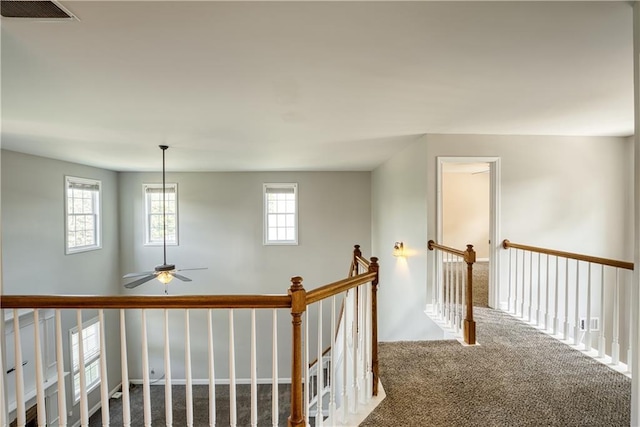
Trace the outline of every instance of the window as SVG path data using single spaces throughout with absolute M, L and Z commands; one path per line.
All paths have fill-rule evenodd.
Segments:
M 100 383 L 100 324 L 96 317 L 82 326 L 83 357 L 85 368 L 85 382 L 87 393 L 96 388 Z M 73 376 L 74 404 L 78 402 L 80 398 L 80 374 L 79 339 L 78 327 L 70 329 L 71 339 L 71 349 Z
M 297 184 L 293 183 L 269 183 L 264 185 L 264 198 L 265 228 L 264 242 L 266 245 L 289 244 L 297 245 L 298 241 L 298 237 L 297 230 L 298 226 L 297 205 Z
M 96 180 L 65 176 L 65 182 L 66 196 L 65 200 L 66 220 L 66 254 L 98 249 L 101 247 L 100 237 L 100 204 L 101 182 Z
M 145 245 L 162 245 L 165 232 L 163 219 L 166 217 L 166 243 L 169 245 L 178 245 L 177 196 L 177 183 L 167 183 L 165 187 L 165 214 L 163 217 L 163 188 L 162 184 L 143 184 L 143 188 L 145 201 Z

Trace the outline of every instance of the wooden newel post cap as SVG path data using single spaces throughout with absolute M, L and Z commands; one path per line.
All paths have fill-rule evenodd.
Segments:
M 471 244 L 467 244 L 467 251 L 466 249 L 464 258 L 467 263 L 471 264 L 476 262 L 476 253 Z
M 361 256 L 362 254 L 360 250 L 360 245 L 356 244 L 355 246 L 354 244 L 354 256 Z
M 291 278 L 291 283 L 290 291 L 296 291 L 302 289 L 304 289 L 302 284 L 303 280 L 303 278 L 299 276 L 296 276 Z
M 295 313 L 303 313 L 306 309 L 306 292 L 302 284 L 303 278 L 299 276 L 291 277 L 291 286 L 288 291 L 288 295 L 291 296 L 291 303 L 292 305 L 291 310 L 292 314 Z

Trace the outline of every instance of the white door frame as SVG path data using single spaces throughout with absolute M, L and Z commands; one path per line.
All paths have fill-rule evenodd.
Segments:
M 500 157 L 457 157 L 437 156 L 437 190 L 436 213 L 436 230 L 437 242 L 441 244 L 443 237 L 443 169 L 445 163 L 488 163 L 490 168 L 490 214 L 489 235 L 490 239 L 489 250 L 489 299 L 488 303 L 490 307 L 500 309 L 499 265 L 501 245 L 500 234 Z

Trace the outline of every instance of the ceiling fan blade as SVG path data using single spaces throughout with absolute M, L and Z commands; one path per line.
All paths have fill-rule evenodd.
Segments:
M 202 270 L 209 269 L 206 267 L 202 267 L 198 268 L 192 268 L 180 269 L 175 270 L 177 271 L 189 271 L 198 270 Z
M 142 284 L 155 278 L 156 276 L 155 274 L 151 274 L 135 281 L 125 284 L 124 287 L 130 289 L 134 288 Z
M 175 273 L 172 273 L 172 275 L 182 281 L 189 282 L 193 280 L 189 278 Z
M 153 272 L 155 271 L 144 271 L 146 272 L 131 273 L 124 275 L 123 278 L 128 278 L 144 276 L 155 273 Z

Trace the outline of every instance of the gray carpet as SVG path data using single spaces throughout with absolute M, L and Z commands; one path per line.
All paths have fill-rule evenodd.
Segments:
M 200 427 L 209 426 L 208 413 L 208 385 L 195 385 L 193 389 L 194 426 Z M 237 426 L 249 426 L 251 418 L 250 407 L 250 385 L 237 385 L 236 389 L 237 401 Z M 271 426 L 271 385 L 258 384 L 258 426 Z M 151 393 L 152 425 L 157 426 L 165 425 L 164 385 L 154 385 L 150 387 Z M 172 385 L 173 421 L 173 426 L 186 426 L 186 415 L 185 386 Z M 229 425 L 229 386 L 216 386 L 216 415 L 217 425 Z M 131 426 L 144 426 L 142 386 L 131 386 L 130 393 Z M 279 426 L 286 426 L 289 414 L 290 398 L 290 385 L 279 384 Z M 122 426 L 122 399 L 110 399 L 110 420 L 112 426 Z M 101 410 L 91 416 L 89 427 L 101 427 Z
M 360 426 L 396 426 L 400 425 L 444 427 L 455 426 L 580 426 L 628 426 L 630 422 L 630 379 L 508 315 L 488 308 L 488 263 L 475 263 L 474 268 L 474 313 L 477 323 L 477 336 L 481 346 L 463 347 L 456 341 L 406 342 L 379 343 L 380 375 L 387 397 Z

